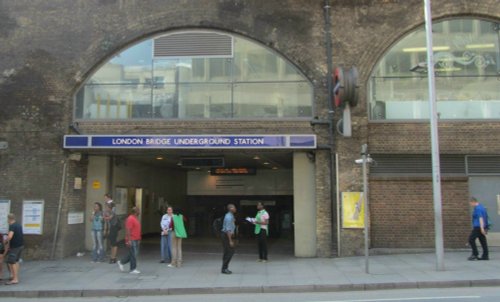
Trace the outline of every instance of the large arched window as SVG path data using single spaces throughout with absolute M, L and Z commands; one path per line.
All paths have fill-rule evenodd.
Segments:
M 272 51 L 256 43 L 241 37 L 213 31 L 188 31 L 159 36 L 139 43 L 121 52 L 108 61 L 91 76 L 76 94 L 75 119 L 224 119 L 235 118 L 248 119 L 271 118 L 310 118 L 312 114 L 312 85 L 294 66 Z
M 500 24 L 482 20 L 461 18 L 436 22 L 433 27 L 433 43 L 435 62 L 437 107 L 441 119 L 500 119 Z M 377 65 L 371 76 L 369 86 L 370 116 L 372 120 L 408 120 L 429 118 L 425 31 L 423 27 L 408 35 L 393 46 Z

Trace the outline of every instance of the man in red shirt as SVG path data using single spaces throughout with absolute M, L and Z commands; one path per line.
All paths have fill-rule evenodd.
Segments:
M 140 271 L 136 269 L 137 265 L 137 257 L 139 250 L 139 246 L 141 238 L 141 225 L 137 217 L 140 215 L 140 209 L 136 207 L 133 207 L 131 213 L 127 219 L 125 225 L 125 232 L 126 230 L 125 238 L 125 242 L 129 250 L 129 252 L 127 256 L 117 263 L 121 271 L 124 271 L 124 264 L 130 263 L 130 274 L 140 274 Z

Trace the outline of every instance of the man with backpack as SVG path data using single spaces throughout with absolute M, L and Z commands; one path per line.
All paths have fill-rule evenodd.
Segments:
M 235 245 L 233 239 L 235 232 L 236 228 L 235 223 L 235 219 L 234 215 L 236 212 L 236 208 L 234 204 L 229 204 L 227 207 L 227 212 L 225 215 L 222 223 L 221 236 L 223 248 L 223 260 L 221 272 L 223 274 L 231 274 L 232 272 L 228 269 L 231 259 L 234 254 L 235 250 Z
M 472 218 L 472 222 L 473 228 L 469 237 L 469 243 L 472 249 L 472 255 L 467 259 L 471 261 L 478 260 L 489 260 L 489 256 L 486 236 L 489 225 L 487 211 L 485 207 L 481 204 L 478 201 L 475 197 L 471 197 L 470 204 L 473 208 Z M 482 257 L 478 258 L 479 254 L 476 244 L 476 239 L 479 239 L 480 243 L 482 247 L 483 251 Z

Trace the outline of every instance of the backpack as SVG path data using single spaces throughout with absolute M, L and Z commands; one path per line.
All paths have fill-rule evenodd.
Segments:
M 212 224 L 212 230 L 214 234 L 216 237 L 220 237 L 223 225 L 223 223 L 224 217 L 219 217 L 215 219 L 214 220 Z
M 115 216 L 115 220 L 116 218 L 114 225 L 113 225 L 117 231 L 120 231 L 122 228 L 123 223 L 121 218 L 119 216 Z
M 493 224 L 490 223 L 488 213 L 486 208 L 483 209 L 485 209 L 484 213 L 485 212 L 484 220 L 485 220 L 484 222 L 485 226 L 485 230 L 490 230 L 492 228 Z

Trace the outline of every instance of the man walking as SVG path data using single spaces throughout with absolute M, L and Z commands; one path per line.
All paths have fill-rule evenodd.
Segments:
M 10 213 L 8 216 L 8 220 L 9 228 L 7 240 L 8 242 L 7 263 L 11 274 L 11 280 L 6 283 L 6 285 L 14 285 L 19 283 L 19 262 L 24 245 L 23 233 L 22 226 L 16 222 L 16 218 L 14 214 Z
M 233 236 L 235 232 L 235 220 L 234 213 L 236 213 L 236 208 L 233 204 L 229 204 L 227 207 L 228 212 L 225 215 L 221 232 L 222 232 L 221 236 L 222 240 L 223 250 L 223 260 L 221 273 L 226 274 L 233 274 L 228 268 L 229 264 L 234 253 L 234 246 Z
M 472 197 L 469 204 L 473 207 L 472 220 L 473 229 L 469 237 L 469 243 L 472 249 L 472 255 L 467 259 L 471 261 L 476 260 L 489 260 L 489 256 L 486 236 L 487 230 L 488 218 L 486 208 L 478 202 L 476 198 Z M 478 258 L 479 253 L 476 244 L 476 239 L 479 239 L 481 245 L 483 250 L 482 258 Z
M 125 238 L 125 242 L 128 248 L 128 252 L 127 256 L 117 263 L 121 271 L 124 271 L 124 264 L 130 263 L 130 274 L 140 274 L 140 271 L 136 269 L 137 265 L 137 259 L 141 237 L 141 225 L 138 219 L 140 212 L 139 208 L 133 206 L 131 213 L 127 219 L 125 225 L 125 229 L 126 233 Z

